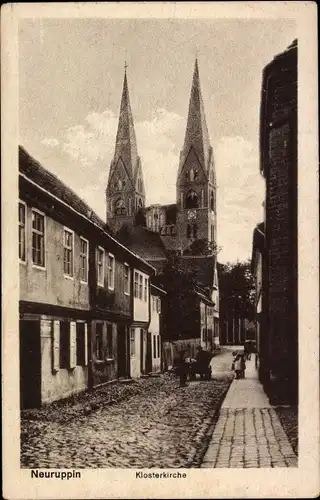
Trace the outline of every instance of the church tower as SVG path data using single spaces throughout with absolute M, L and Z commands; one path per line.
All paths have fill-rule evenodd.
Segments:
M 198 62 L 196 58 L 191 91 L 187 123 L 183 148 L 180 154 L 180 158 L 176 185 L 177 193 L 177 230 L 178 246 L 182 252 L 186 251 L 195 240 L 208 240 L 212 249 L 216 243 L 216 180 L 213 153 L 210 143 L 200 85 Z
M 140 159 L 138 155 L 136 138 L 129 96 L 126 69 L 125 70 L 124 79 L 115 149 L 114 156 L 110 166 L 109 178 L 106 191 L 107 211 L 106 217 L 107 223 L 114 231 L 118 231 L 124 224 L 132 225 L 135 224 L 138 215 L 141 214 L 145 206 L 145 193 L 143 177 Z

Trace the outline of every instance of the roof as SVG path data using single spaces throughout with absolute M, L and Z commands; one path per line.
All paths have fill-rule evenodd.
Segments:
M 72 189 L 68 187 L 55 175 L 48 171 L 37 161 L 21 146 L 19 146 L 19 171 L 24 174 L 30 179 L 48 191 L 71 207 L 79 213 L 92 221 L 100 227 L 104 229 L 106 228 L 106 224 Z
M 205 286 L 213 286 L 214 280 L 214 275 L 216 263 L 216 259 L 215 256 L 181 256 L 180 259 L 181 264 L 186 270 L 194 272 L 196 280 L 200 285 Z
M 265 234 L 264 223 L 262 222 L 257 225 L 254 229 L 253 234 L 252 253 L 251 266 L 251 270 L 252 274 L 254 274 L 254 270 L 256 259 L 256 251 L 257 251 L 262 254 L 264 253 L 265 238 Z
M 158 286 L 154 285 L 151 281 L 151 293 L 155 294 L 154 295 L 158 294 L 167 295 L 167 292 L 163 289 Z
M 200 83 L 198 63 L 196 58 L 190 97 L 187 123 L 183 148 L 180 157 L 180 163 L 179 165 L 178 178 L 180 174 L 191 147 L 196 151 L 196 154 L 205 172 L 207 173 L 210 165 L 210 155 L 211 149 L 202 96 L 201 92 Z
M 138 168 L 138 158 L 137 145 L 133 119 L 131 108 L 126 72 L 125 71 L 123 86 L 118 125 L 113 163 L 114 167 L 120 158 L 122 159 L 130 179 L 134 182 L 137 166 Z M 109 177 L 111 177 L 111 171 Z
M 136 253 L 138 253 L 144 259 L 148 261 L 166 261 L 166 256 L 165 248 L 159 234 L 158 233 L 151 231 L 144 227 L 136 225 L 136 226 L 123 225 L 118 234 L 119 240 L 126 246 Z
M 141 262 L 146 266 L 155 270 L 153 266 L 119 241 L 111 234 L 105 222 L 95 214 L 91 207 L 84 202 L 72 189 L 68 187 L 56 176 L 47 170 L 37 161 L 21 146 L 19 146 L 19 171 L 21 175 L 34 184 L 43 191 L 57 199 L 79 215 L 83 217 L 93 225 L 97 226 L 113 243 L 122 249 L 133 257 Z
M 211 299 L 199 290 L 195 289 L 197 290 L 194 290 L 197 296 L 203 301 L 210 305 L 214 306 L 215 304 Z

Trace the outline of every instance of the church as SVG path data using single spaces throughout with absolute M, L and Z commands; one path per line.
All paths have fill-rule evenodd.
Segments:
M 111 162 L 106 192 L 106 219 L 108 228 L 118 237 L 121 242 L 152 265 L 157 270 L 158 276 L 162 274 L 172 259 L 177 263 L 180 271 L 192 272 L 195 279 L 193 284 L 191 297 L 187 301 L 184 292 L 171 297 L 168 293 L 168 327 L 164 329 L 164 341 L 183 343 L 192 348 L 192 354 L 196 345 L 200 343 L 205 348 L 212 350 L 219 346 L 219 293 L 217 269 L 217 240 L 216 179 L 214 157 L 210 141 L 200 83 L 198 62 L 196 58 L 194 69 L 184 141 L 180 154 L 176 183 L 176 203 L 168 205 L 154 204 L 146 207 L 146 194 L 143 175 L 143 165 L 139 156 L 132 111 L 130 101 L 127 74 L 125 70 L 114 156 Z

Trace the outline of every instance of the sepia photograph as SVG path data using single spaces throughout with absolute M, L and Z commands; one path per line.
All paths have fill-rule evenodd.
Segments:
M 32 479 L 80 480 L 85 469 L 135 469 L 135 478 L 183 479 L 189 470 L 256 469 L 300 469 L 301 401 L 301 336 L 299 316 L 302 298 L 299 285 L 300 187 L 299 123 L 300 41 L 297 17 L 230 16 L 115 16 L 107 17 L 43 15 L 23 15 L 17 19 L 17 105 L 16 180 L 17 240 L 12 259 L 18 272 L 17 333 L 17 366 L 19 467 Z

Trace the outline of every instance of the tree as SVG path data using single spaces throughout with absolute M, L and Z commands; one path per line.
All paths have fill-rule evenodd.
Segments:
M 195 315 L 196 300 L 195 299 L 195 291 L 197 283 L 194 271 L 187 270 L 181 265 L 181 261 L 178 256 L 173 253 L 168 256 L 168 259 L 161 273 L 154 277 L 154 283 L 164 289 L 167 293 L 166 300 L 166 314 L 163 315 L 166 319 L 165 330 L 169 339 L 177 339 L 189 333 L 194 333 Z
M 250 261 L 240 262 L 239 261 L 235 263 L 218 264 L 219 287 L 220 309 L 220 323 L 223 325 L 227 319 L 234 318 L 249 319 L 251 322 L 254 318 L 254 281 L 250 271 L 251 266 Z
M 216 254 L 220 251 L 220 247 L 219 247 L 213 242 L 205 238 L 200 238 L 202 239 L 197 239 L 192 242 L 191 244 L 184 252 L 185 255 L 211 255 Z

